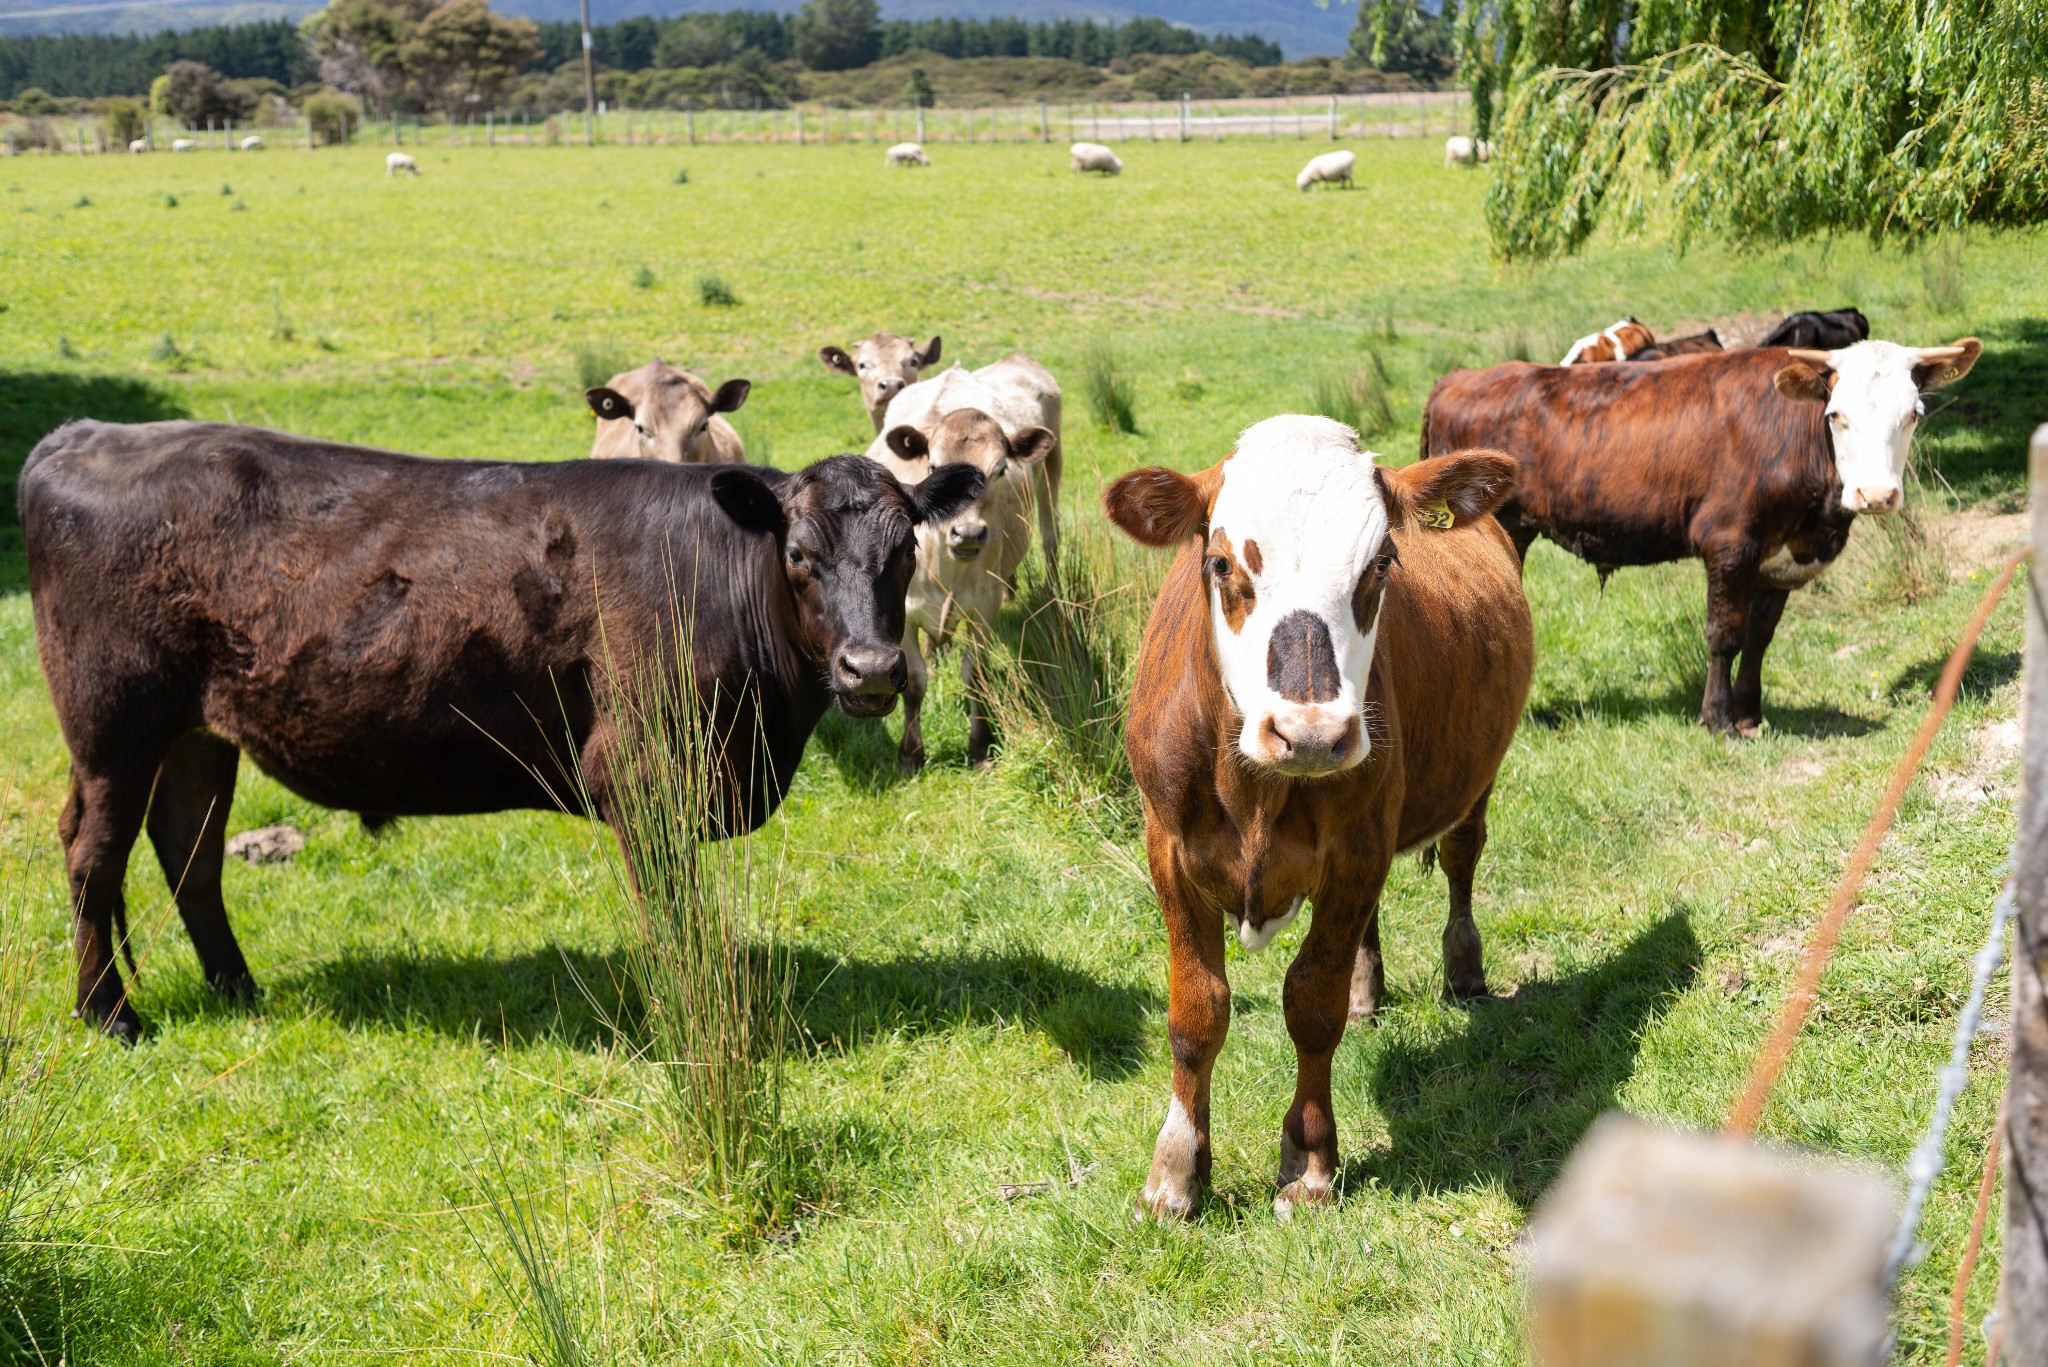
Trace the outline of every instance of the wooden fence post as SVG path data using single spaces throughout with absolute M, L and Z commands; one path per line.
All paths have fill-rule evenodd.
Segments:
M 2023 697 L 2024 724 L 2023 779 L 2013 883 L 2018 913 L 2011 981 L 2012 1048 L 2007 1136 L 2004 1268 L 2007 1323 L 2004 1334 L 2004 1360 L 2012 1365 L 2048 1361 L 2048 1223 L 2048 1008 L 2043 986 L 2048 977 L 2048 626 L 2044 626 L 2042 602 L 2031 575 L 2027 583 Z M 2048 566 L 2048 423 L 2034 431 L 2030 452 L 2030 525 L 2035 567 Z
M 1333 142 L 1338 141 L 1338 103 L 1337 98 L 1334 94 L 1329 97 L 1328 112 L 1328 132 L 1329 140 Z
M 1530 1228 L 1531 1337 L 1539 1367 L 1632 1367 L 1766 1363 L 1819 1367 L 1879 1367 L 1888 1326 L 1884 1281 L 1886 1250 L 1894 1221 L 1892 1198 L 1884 1181 L 1862 1173 L 1829 1168 L 1741 1139 L 1664 1131 L 1617 1113 L 1598 1120 L 1540 1204 Z M 2012 1363 L 2040 1361 L 2011 1355 Z

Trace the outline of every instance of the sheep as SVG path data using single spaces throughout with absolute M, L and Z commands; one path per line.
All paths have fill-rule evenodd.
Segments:
M 402 172 L 414 176 L 421 174 L 419 166 L 411 156 L 402 152 L 394 151 L 386 155 L 387 176 L 395 176 Z
M 1072 169 L 1076 172 L 1097 172 L 1107 175 L 1119 175 L 1123 168 L 1122 162 L 1111 149 L 1100 144 L 1087 142 L 1075 142 L 1070 149 Z
M 1477 144 L 1473 138 L 1461 134 L 1447 139 L 1444 146 L 1444 167 L 1448 169 L 1458 166 L 1467 166 L 1477 164 Z
M 132 154 L 140 154 L 147 153 L 150 149 L 147 137 L 133 139 L 128 145 L 128 151 Z
M 251 134 L 240 140 L 239 147 L 241 151 L 263 150 L 266 146 L 265 139 L 260 135 Z
M 921 144 L 914 142 L 904 142 L 892 146 L 885 152 L 885 165 L 906 167 L 913 166 L 931 166 L 930 158 Z
M 200 143 L 196 140 L 183 138 L 173 139 L 171 150 L 175 153 L 199 149 Z
M 1296 178 L 1297 188 L 1305 193 L 1315 183 L 1337 184 L 1341 182 L 1346 189 L 1352 188 L 1356 157 L 1350 150 L 1340 150 L 1322 154 L 1310 159 Z

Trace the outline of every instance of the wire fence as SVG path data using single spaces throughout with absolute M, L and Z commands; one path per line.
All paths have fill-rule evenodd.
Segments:
M 882 107 L 858 109 L 806 104 L 782 109 L 633 110 L 484 112 L 466 115 L 409 115 L 352 121 L 344 140 L 352 146 L 688 146 L 725 143 L 811 145 L 923 143 L 1218 142 L 1227 139 L 1322 141 L 1445 136 L 1471 131 L 1470 98 L 1463 91 L 1116 103 L 1031 102 L 955 108 Z M 0 152 L 92 155 L 136 151 L 236 151 L 253 135 L 267 148 L 317 149 L 328 141 L 303 115 L 272 123 L 212 123 L 193 129 L 161 116 L 150 118 L 138 139 L 118 139 L 102 117 L 53 117 L 37 119 L 8 118 L 0 127 Z

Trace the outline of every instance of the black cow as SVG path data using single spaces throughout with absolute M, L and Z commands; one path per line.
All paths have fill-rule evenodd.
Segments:
M 912 489 L 863 456 L 834 456 L 800 472 L 631 460 L 540 464 L 426 459 L 227 425 L 74 423 L 51 433 L 28 458 L 19 486 L 39 653 L 74 766 L 60 825 L 73 901 L 78 1014 L 125 1038 L 139 1030 L 113 956 L 128 850 L 145 824 L 211 986 L 236 997 L 255 987 L 220 898 L 224 835 L 240 752 L 307 800 L 380 818 L 568 806 L 610 820 L 614 707 L 647 668 L 674 669 L 680 613 L 686 614 L 694 680 L 728 762 L 723 829 L 752 830 L 780 804 L 812 729 L 833 702 L 856 717 L 887 713 L 907 681 L 900 641 L 918 522 L 949 517 L 977 497 L 983 478 L 973 466 L 943 467 Z
M 1837 350 L 1868 339 L 1870 332 L 1868 319 L 1854 307 L 1824 312 L 1800 312 L 1788 316 L 1759 343 L 1759 347 L 1781 347 L 1826 350 Z

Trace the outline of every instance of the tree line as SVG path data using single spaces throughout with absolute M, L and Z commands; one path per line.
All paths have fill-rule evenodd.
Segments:
M 140 96 L 177 61 L 199 62 L 226 79 L 270 81 L 294 89 L 324 78 L 376 100 L 433 109 L 503 85 L 514 77 L 580 63 L 580 26 L 572 22 L 531 23 L 490 14 L 483 0 L 338 0 L 300 26 L 283 20 L 139 35 L 36 35 L 0 37 L 0 100 L 12 100 L 30 88 L 57 97 Z M 879 21 L 872 0 L 816 0 L 795 14 L 743 10 L 631 19 L 592 27 L 593 57 L 605 69 L 757 67 L 792 61 L 815 71 L 847 70 L 915 50 L 951 57 L 1057 57 L 1100 69 L 1141 54 L 1184 56 L 1207 52 L 1262 67 L 1281 63 L 1279 45 L 1256 35 L 1208 35 L 1145 17 L 1120 23 L 1064 20 L 1034 23 L 1010 18 Z M 323 60 L 341 70 L 342 81 L 321 76 Z M 411 42 L 413 74 L 401 52 Z

